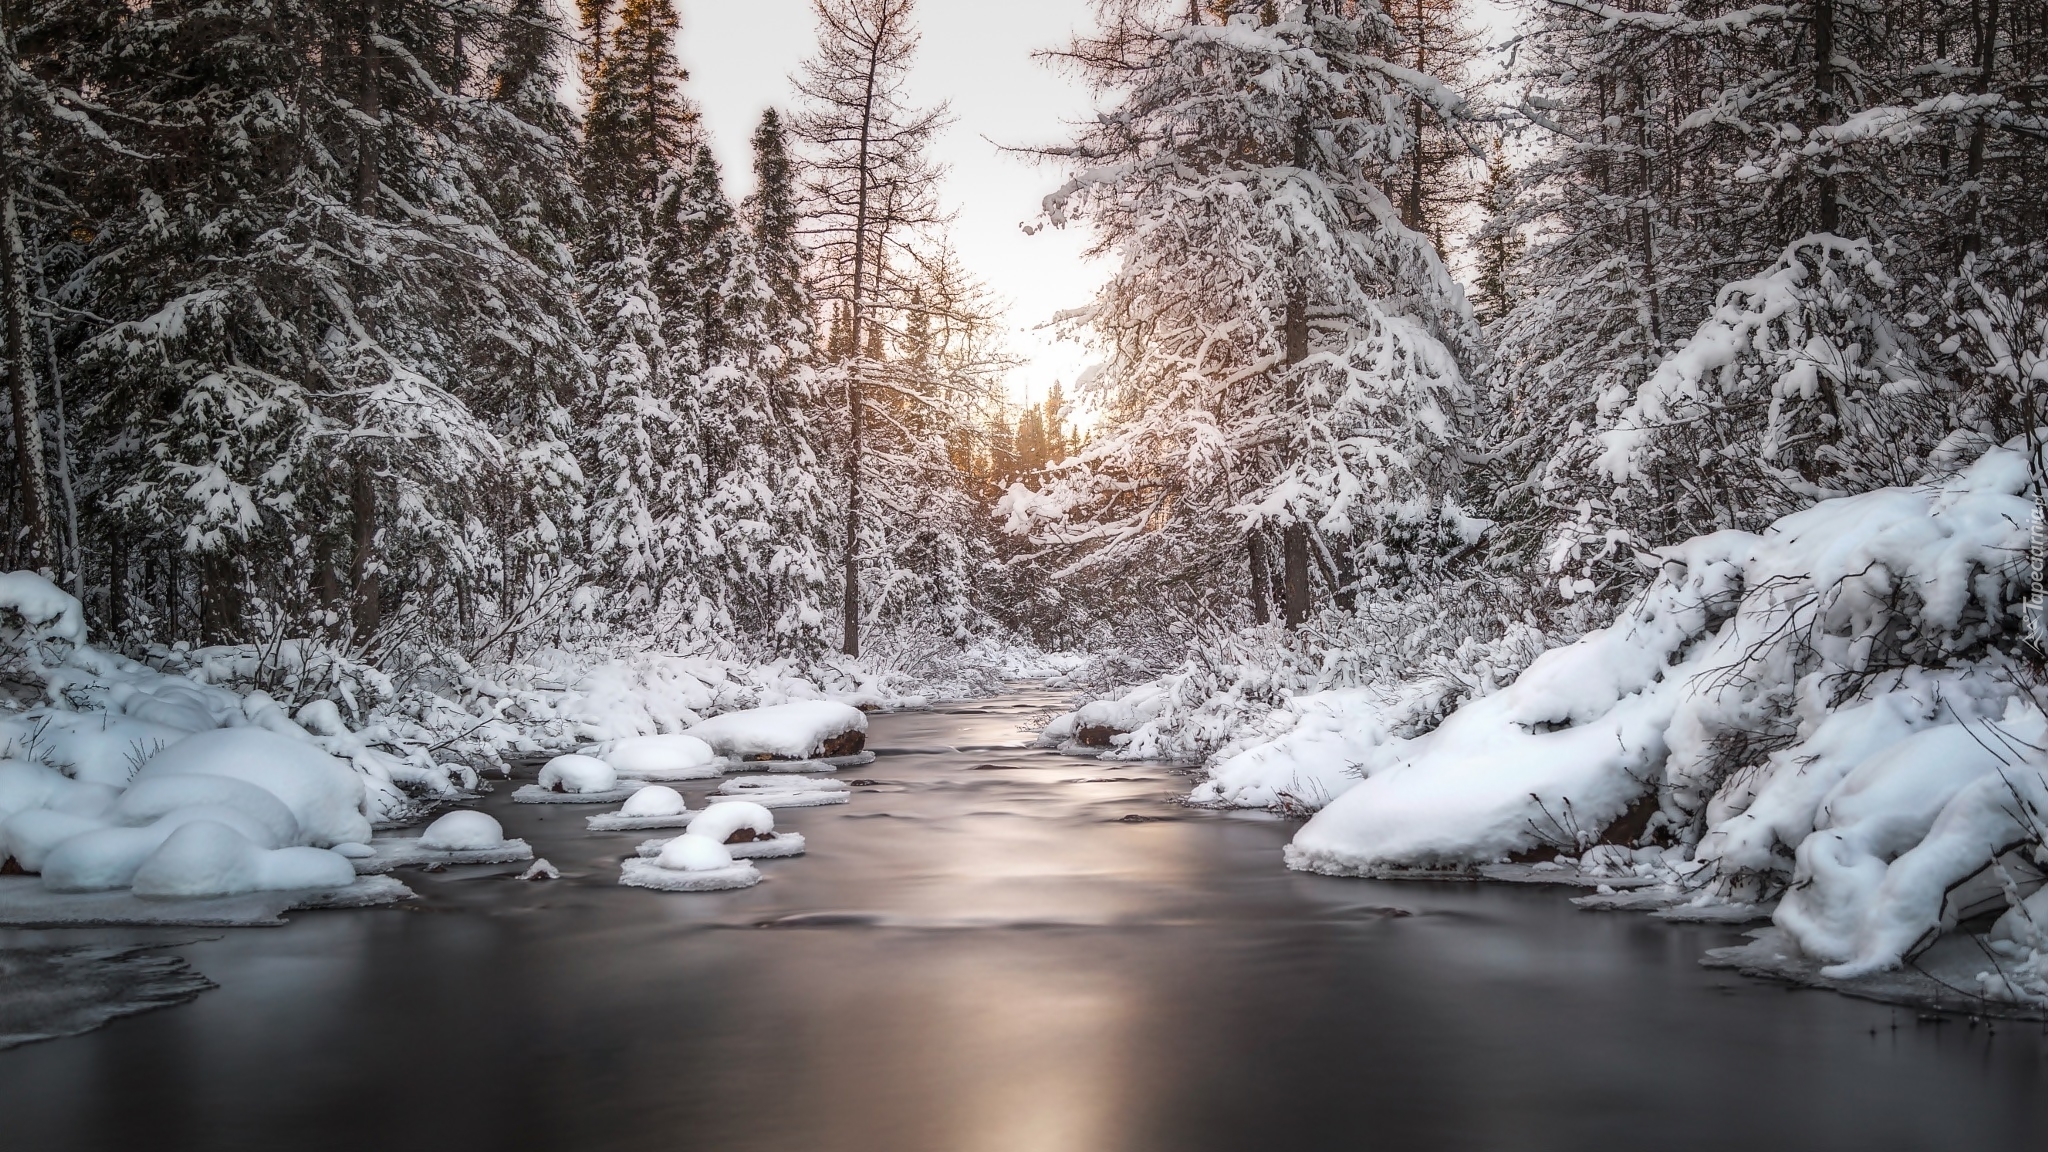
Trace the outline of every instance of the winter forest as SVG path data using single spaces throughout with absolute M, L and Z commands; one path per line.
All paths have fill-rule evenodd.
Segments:
M 1094 111 L 1059 138 L 987 141 L 1038 172 L 1044 198 L 1026 233 L 1081 235 L 1101 270 L 1058 315 L 1020 317 L 960 251 L 939 141 L 954 123 L 943 94 L 914 85 L 923 15 L 913 0 L 814 0 L 805 60 L 751 133 L 751 173 L 722 171 L 681 46 L 694 32 L 671 0 L 5 0 L 0 285 L 9 481 L 0 498 L 0 757 L 128 795 L 190 732 L 265 727 L 347 763 L 378 830 L 420 821 L 547 760 L 555 793 L 623 788 L 631 742 L 701 735 L 711 756 L 831 760 L 836 720 L 786 750 L 714 739 L 715 717 L 833 701 L 884 717 L 1033 686 L 1029 744 L 1115 772 L 1174 765 L 1173 811 L 1277 813 L 1285 834 L 1265 866 L 1351 879 L 1451 875 L 1579 887 L 1580 907 L 1757 930 L 1714 953 L 1720 967 L 1913 1002 L 2038 1016 L 2048 998 L 2048 452 L 2048 5 L 2038 0 L 1105 0 L 1039 64 L 1089 94 Z M 1090 367 L 1032 400 L 1017 395 L 1013 318 L 1086 347 Z M 0 855 L 26 867 L 67 784 L 0 781 Z M 139 724 L 113 751 L 66 736 L 84 715 Z M 276 852 L 370 843 L 365 830 Z

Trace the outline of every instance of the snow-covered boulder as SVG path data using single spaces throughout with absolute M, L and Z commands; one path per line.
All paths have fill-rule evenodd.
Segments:
M 730 801 L 714 804 L 691 819 L 684 834 L 722 844 L 733 857 L 741 859 L 779 858 L 800 855 L 805 851 L 805 840 L 801 834 L 776 831 L 772 812 L 761 804 L 744 801 Z M 642 858 L 658 857 L 672 839 L 653 839 L 640 844 L 635 853 Z
M 696 724 L 687 731 L 690 736 L 700 739 L 721 755 L 744 761 L 780 759 L 793 760 L 850 757 L 863 752 L 867 727 L 867 716 L 857 708 L 837 702 L 820 700 L 795 702 L 727 713 Z
M 554 757 L 541 770 L 538 783 L 541 788 L 562 793 L 602 793 L 617 789 L 617 774 L 609 764 L 596 757 L 572 754 Z
M 649 859 L 635 857 L 623 861 L 620 883 L 624 885 L 670 891 L 711 891 L 748 887 L 759 882 L 760 874 L 751 863 L 736 860 L 723 844 L 709 837 L 686 834 L 667 841 L 657 857 Z
M 535 853 L 523 839 L 505 837 L 501 824 L 489 814 L 472 810 L 454 810 L 440 816 L 417 837 L 381 837 L 370 842 L 367 853 L 348 851 L 355 872 L 367 875 L 388 872 L 399 867 L 429 865 L 509 863 L 530 860 Z
M 188 736 L 146 760 L 134 778 L 137 785 L 171 776 L 213 776 L 239 780 L 267 791 L 282 801 L 296 819 L 301 843 L 319 848 L 342 842 L 366 842 L 370 837 L 370 823 L 362 810 L 365 794 L 362 778 L 345 762 L 323 752 L 313 744 L 257 728 L 214 729 Z
M 721 758 L 711 745 L 694 735 L 674 733 L 621 738 L 600 743 L 590 749 L 590 754 L 605 761 L 621 778 L 668 781 L 711 778 L 721 774 Z
M 521 787 L 514 792 L 513 799 L 517 804 L 598 804 L 623 802 L 635 789 L 622 786 L 615 771 L 604 760 L 581 754 L 555 756 L 540 771 L 538 783 Z
M 684 826 L 690 815 L 683 797 L 674 789 L 658 784 L 650 784 L 640 788 L 628 797 L 618 813 L 601 813 L 587 817 L 586 826 L 593 831 L 624 831 Z
M 427 827 L 419 838 L 420 848 L 446 852 L 501 848 L 506 842 L 502 827 L 496 819 L 485 813 L 471 810 L 457 810 L 444 814 Z
M 345 888 L 355 881 L 355 871 L 346 857 L 319 847 L 289 847 L 268 851 L 226 825 L 204 820 L 179 826 L 137 869 L 133 877 L 135 895 L 152 898 L 205 898 L 268 890 Z

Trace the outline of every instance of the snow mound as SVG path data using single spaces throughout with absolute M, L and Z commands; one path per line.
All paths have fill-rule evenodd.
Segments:
M 737 860 L 749 860 L 792 857 L 804 854 L 807 847 L 804 835 L 792 832 L 776 832 L 745 841 L 726 843 L 727 851 Z M 657 858 L 673 837 L 648 839 L 636 846 L 636 856 L 643 859 Z
M 219 805 L 197 805 L 175 809 L 145 827 L 105 827 L 71 836 L 57 844 L 43 859 L 40 871 L 46 888 L 59 892 L 101 891 L 130 887 L 140 866 L 179 828 L 201 820 L 228 827 L 260 848 L 271 849 L 289 846 L 292 840 L 275 838 L 273 830 L 238 809 Z
M 851 795 L 849 791 L 805 790 L 801 791 L 756 790 L 740 795 L 712 794 L 707 797 L 712 809 L 724 807 L 734 803 L 752 803 L 770 809 L 828 806 L 848 803 Z
M 0 860 L 11 859 L 25 872 L 40 873 L 47 854 L 72 837 L 107 827 L 109 822 L 96 817 L 44 808 L 19 811 L 0 823 Z
M 241 779 L 225 776 L 171 774 L 142 779 L 122 794 L 107 814 L 116 823 L 133 826 L 149 824 L 183 808 L 232 809 L 263 828 L 263 835 L 250 837 L 267 847 L 282 847 L 299 843 L 301 834 L 298 821 L 290 808 L 272 792 Z
M 75 648 L 86 645 L 86 628 L 81 604 L 46 578 L 28 571 L 0 573 L 0 641 L 32 651 L 53 641 L 61 641 Z
M 355 871 L 348 859 L 316 846 L 264 849 L 225 824 L 202 820 L 180 826 L 135 870 L 132 887 L 136 896 L 152 898 L 208 898 L 271 890 L 346 888 L 355 880 Z
M 633 817 L 679 816 L 687 811 L 683 797 L 674 789 L 657 785 L 650 785 L 638 789 L 622 806 L 620 815 Z
M 656 861 L 663 868 L 686 871 L 704 871 L 724 868 L 732 864 L 733 858 L 720 841 L 706 836 L 693 835 L 687 832 L 683 835 L 674 838 L 667 843 Z
M 171 776 L 210 776 L 239 780 L 271 793 L 284 803 L 298 823 L 300 842 L 315 847 L 369 840 L 371 828 L 362 811 L 365 794 L 363 779 L 347 764 L 310 743 L 258 728 L 213 729 L 188 736 L 146 760 L 134 778 L 137 785 Z
M 622 862 L 620 881 L 621 885 L 665 891 L 689 892 L 729 890 L 750 887 L 760 882 L 761 876 L 758 870 L 748 861 L 736 861 L 722 868 L 703 870 L 680 870 L 661 867 L 656 860 L 633 858 Z
M 705 742 L 720 755 L 741 759 L 804 759 L 855 754 L 861 750 L 867 728 L 867 716 L 858 709 L 840 702 L 819 700 L 795 702 L 723 714 L 690 727 L 687 734 Z
M 692 819 L 686 829 L 686 834 L 702 837 L 721 844 L 726 844 L 742 833 L 749 839 L 774 833 L 775 822 L 772 812 L 766 807 L 757 803 L 740 801 L 716 804 L 708 808 Z
M 1729 852 L 1729 874 L 1762 863 L 1789 871 L 1789 849 L 1806 839 L 1829 789 L 1882 747 L 1827 717 L 1850 706 L 1893 708 L 1885 729 L 1892 738 L 1935 722 L 1982 722 L 2016 693 L 1989 643 L 2016 628 L 2030 515 L 2027 460 L 2012 449 L 1995 449 L 1952 480 L 1828 500 L 1781 520 L 1760 535 L 1727 530 L 1662 550 L 1659 577 L 1613 625 L 1538 657 L 1510 687 L 1464 704 L 1429 733 L 1380 745 L 1361 765 L 1364 778 L 1303 826 L 1286 854 L 1291 867 L 1341 874 L 1470 866 L 1546 849 L 1574 855 L 1598 842 L 1634 804 L 1656 804 L 1639 831 L 1698 845 L 1710 864 Z M 1776 728 L 1790 737 L 1760 765 L 1737 772 L 1726 750 L 1736 737 Z M 1945 786 L 1899 777 L 1880 794 L 1934 804 Z M 1731 823 L 1768 793 L 1773 798 L 1746 833 Z M 1823 769 L 1813 780 L 1790 780 L 1816 762 Z M 1842 700 L 1844 684 L 1865 686 Z M 1917 701 L 1883 701 L 1894 692 Z
M 630 858 L 622 863 L 621 884 L 675 891 L 702 891 L 746 887 L 759 882 L 759 873 L 751 864 L 736 860 L 723 844 L 711 838 L 686 833 L 666 842 L 655 859 Z
M 419 838 L 420 848 L 449 852 L 493 849 L 504 846 L 506 842 L 501 824 L 488 814 L 472 810 L 459 810 L 449 812 L 438 818 L 424 830 Z
M 728 778 L 714 792 L 718 794 L 754 797 L 765 793 L 824 792 L 850 792 L 850 786 L 843 780 L 785 775 L 748 775 Z
M 610 792 L 617 789 L 617 774 L 609 764 L 592 756 L 569 754 L 554 757 L 540 770 L 538 786 L 542 789 L 560 793 L 585 794 Z
M 709 744 L 693 735 L 676 733 L 647 736 L 627 737 L 600 743 L 589 750 L 589 754 L 604 760 L 620 777 L 647 780 L 681 780 L 710 778 L 719 775 L 722 765 L 718 755 Z
M 673 789 L 660 785 L 647 785 L 634 792 L 617 813 L 599 813 L 586 818 L 587 827 L 593 831 L 614 831 L 637 830 L 685 826 L 691 815 L 681 795 Z

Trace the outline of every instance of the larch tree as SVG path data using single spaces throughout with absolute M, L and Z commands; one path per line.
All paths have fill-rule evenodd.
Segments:
M 926 154 L 932 138 L 945 122 L 945 108 L 918 109 L 910 103 L 906 82 L 919 39 L 912 0 L 814 0 L 819 45 L 794 80 L 805 105 L 792 126 L 807 148 L 809 238 L 818 270 L 813 282 L 819 299 L 832 305 L 846 420 L 837 438 L 845 484 L 841 568 L 841 651 L 855 657 L 861 651 L 863 518 L 870 493 L 864 488 L 868 393 L 875 379 L 875 354 L 885 343 L 870 325 L 891 285 L 892 247 L 909 243 L 911 231 L 940 221 L 934 190 L 940 173 Z

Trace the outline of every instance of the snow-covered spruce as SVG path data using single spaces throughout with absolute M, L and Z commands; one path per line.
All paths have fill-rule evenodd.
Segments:
M 1240 612 L 1249 583 L 1253 620 L 1307 618 L 1313 568 L 1346 589 L 1412 584 L 1451 549 L 1472 547 L 1486 523 L 1462 509 L 1454 491 L 1475 402 L 1467 371 L 1480 357 L 1472 312 L 1418 219 L 1405 220 L 1384 189 L 1415 145 L 1418 124 L 1466 116 L 1466 100 L 1435 77 L 1390 62 L 1401 46 L 1379 4 L 1129 5 L 1107 10 L 1099 36 L 1077 42 L 1070 56 L 1114 102 L 1053 154 L 1070 162 L 1072 177 L 1044 201 L 1047 223 L 1088 222 L 1118 269 L 1090 306 L 1066 314 L 1110 354 L 1077 385 L 1105 418 L 1087 445 L 1028 484 L 1014 483 L 995 507 L 1009 531 L 1057 553 L 1068 589 L 1137 569 L 1153 575 L 1124 605 L 1168 624 Z
M 629 831 L 685 826 L 694 814 L 688 810 L 683 797 L 673 789 L 660 785 L 650 784 L 637 789 L 616 813 L 597 813 L 586 818 L 586 827 L 592 831 Z

